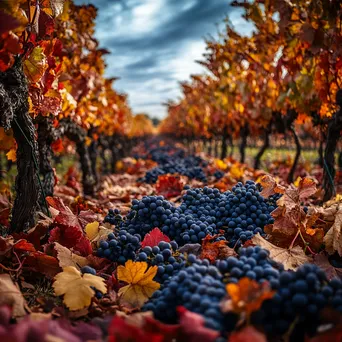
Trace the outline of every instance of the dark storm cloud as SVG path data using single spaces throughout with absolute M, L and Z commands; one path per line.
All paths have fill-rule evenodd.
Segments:
M 233 13 L 226 0 L 96 0 L 90 1 L 76 0 L 77 4 L 91 2 L 99 8 L 97 22 L 96 34 L 101 46 L 110 50 L 111 54 L 106 56 L 107 68 L 107 76 L 119 76 L 120 80 L 116 81 L 116 88 L 129 94 L 129 100 L 134 112 L 144 111 L 153 116 L 165 117 L 165 107 L 160 104 L 170 99 L 176 99 L 180 94 L 178 82 L 189 78 L 189 74 L 201 72 L 202 68 L 193 61 L 200 58 L 205 49 L 204 37 L 210 34 L 217 35 L 217 23 L 222 23 L 223 18 L 230 12 L 240 23 L 241 19 L 235 8 Z

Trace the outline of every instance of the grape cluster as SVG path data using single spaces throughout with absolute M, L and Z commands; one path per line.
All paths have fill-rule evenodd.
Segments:
M 263 325 L 266 332 L 270 335 L 282 335 L 287 331 L 296 318 L 297 320 L 296 327 L 293 333 L 299 341 L 304 339 L 304 334 L 314 334 L 319 324 L 319 313 L 323 308 L 328 306 L 331 299 L 334 293 L 333 286 L 340 288 L 339 281 L 331 281 L 329 286 L 325 273 L 315 265 L 311 264 L 305 264 L 298 268 L 296 272 L 290 271 L 282 272 L 279 277 L 277 287 L 277 291 L 273 298 L 264 302 L 261 309 L 253 316 L 253 323 Z
M 168 242 L 161 241 L 157 246 L 152 247 L 148 246 L 144 247 L 138 255 L 137 260 L 140 261 L 147 261 L 151 265 L 158 266 L 156 277 L 153 279 L 157 282 L 163 284 L 181 270 L 185 265 L 185 259 L 183 255 L 177 252 L 178 248 L 178 244 L 174 241 Z
M 238 257 L 229 257 L 226 259 L 217 261 L 216 265 L 221 273 L 223 274 L 224 282 L 229 283 L 236 283 L 243 277 L 247 277 L 258 282 L 269 281 L 274 290 L 278 287 L 278 280 L 280 275 L 283 270 L 282 266 L 269 258 L 269 251 L 265 250 L 258 246 L 254 247 L 250 246 L 246 248 L 240 248 Z
M 184 175 L 192 179 L 196 179 L 203 182 L 207 182 L 207 179 L 204 168 L 209 164 L 201 158 L 193 155 L 185 156 L 185 150 L 178 148 L 172 148 L 169 146 L 161 146 L 151 149 L 147 155 L 142 158 L 150 158 L 154 161 L 158 163 L 158 166 L 146 172 L 145 176 L 139 180 L 151 184 L 156 182 L 159 175 L 170 174 L 177 174 Z
M 234 247 L 237 244 L 243 243 L 251 238 L 258 233 L 263 234 L 263 228 L 266 224 L 270 224 L 274 222 L 274 220 L 269 213 L 274 210 L 274 206 L 269 206 L 265 200 L 260 194 L 255 183 L 252 181 L 247 181 L 245 185 L 239 182 L 233 187 L 231 192 L 226 192 L 227 203 L 220 205 L 225 220 L 221 220 L 220 225 L 225 225 L 225 238 L 229 241 L 230 247 Z
M 218 330 L 226 329 L 225 318 L 220 309 L 220 302 L 226 294 L 225 287 L 222 281 L 221 276 L 216 267 L 209 264 L 209 260 L 199 260 L 193 255 L 189 255 L 188 260 L 191 265 L 180 271 L 174 276 L 170 280 L 162 289 L 155 292 L 148 303 L 146 303 L 142 310 L 152 310 L 156 318 L 166 323 L 177 323 L 177 315 L 176 308 L 181 305 L 193 312 L 200 314 L 204 317 L 206 326 L 213 329 Z
M 276 193 L 268 197 L 265 201 L 269 207 L 269 212 L 271 212 L 277 208 L 277 203 L 276 203 L 282 196 L 282 194 L 280 194 Z
M 105 218 L 104 221 L 105 222 L 107 222 L 118 227 L 120 225 L 123 220 L 123 216 L 120 214 L 120 210 L 118 209 L 109 209 L 108 213 Z
M 115 233 L 110 233 L 107 238 L 107 240 L 102 240 L 96 254 L 100 257 L 104 257 L 108 259 L 113 262 L 117 262 L 123 264 L 128 260 L 135 260 L 137 251 L 141 248 L 141 243 L 140 245 L 141 238 L 139 234 L 135 234 L 133 235 L 123 229 L 120 229 L 116 237 Z
M 142 238 L 154 228 L 157 227 L 162 227 L 164 224 L 175 211 L 175 208 L 169 201 L 165 200 L 163 196 L 144 196 L 141 200 L 133 199 L 131 209 L 127 215 L 126 220 L 122 223 L 121 228 L 127 230 L 131 234 L 139 234 Z

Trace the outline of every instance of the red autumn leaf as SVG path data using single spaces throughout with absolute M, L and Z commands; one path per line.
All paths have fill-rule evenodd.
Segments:
M 180 195 L 184 187 L 185 183 L 184 179 L 183 178 L 179 176 L 167 175 L 160 175 L 158 178 L 156 185 L 156 190 L 159 195 L 163 195 L 166 198 L 174 197 Z
M 58 262 L 57 258 L 53 257 L 41 252 L 32 252 L 34 253 L 30 253 L 30 255 L 26 257 L 24 265 L 37 272 L 45 275 L 50 278 L 53 278 L 57 273 L 61 272 L 61 269 Z
M 35 252 L 36 250 L 32 243 L 29 242 L 25 240 L 20 240 L 14 245 L 14 249 L 17 251 L 26 252 Z
M 213 342 L 219 337 L 220 333 L 217 331 L 204 327 L 205 322 L 204 317 L 200 315 L 189 311 L 185 309 L 186 308 L 181 306 L 176 308 L 179 315 L 182 333 L 186 335 L 186 339 L 183 339 L 189 342 L 199 342 L 197 341 L 206 342 Z
M 91 210 L 88 210 L 84 211 L 80 211 L 80 213 L 78 215 L 78 219 L 80 223 L 83 228 L 89 223 L 91 223 L 95 221 L 99 221 L 98 216 L 98 215 Z
M 92 254 L 93 252 L 92 248 L 91 243 L 87 237 L 83 235 L 78 241 L 74 247 L 73 248 L 74 250 L 79 252 L 81 255 L 86 257 L 87 256 Z
M 5 238 L 0 236 L 0 258 L 5 255 L 12 249 L 14 242 L 12 237 L 10 236 Z
M 62 139 L 58 138 L 60 139 L 55 140 L 51 145 L 53 152 L 61 152 L 65 149 L 64 148 L 63 144 Z
M 228 247 L 227 245 L 227 241 L 223 240 L 215 241 L 215 240 L 218 236 L 219 235 L 212 236 L 208 235 L 203 239 L 202 244 L 202 250 L 200 256 L 201 259 L 207 259 L 212 263 L 213 263 L 218 259 L 222 259 L 227 258 L 227 257 L 236 255 L 234 249 Z
M 108 341 L 111 342 L 162 342 L 164 339 L 162 334 L 158 333 L 146 332 L 141 328 L 128 324 L 122 317 L 115 316 L 110 325 L 109 330 L 109 336 Z
M 158 245 L 160 241 L 170 242 L 170 239 L 165 235 L 157 228 L 154 228 L 150 233 L 146 234 L 141 244 L 142 244 L 142 248 L 146 247 L 147 246 L 153 247 Z
M 158 333 L 162 334 L 164 338 L 162 342 L 169 342 L 176 341 L 180 334 L 181 333 L 180 328 L 181 327 L 179 324 L 175 325 L 175 324 L 171 325 L 162 323 L 159 321 L 151 317 L 146 317 L 144 323 L 144 331 L 151 333 Z
M 231 333 L 228 342 L 246 342 L 244 341 L 253 342 L 267 342 L 266 336 L 258 331 L 254 328 L 252 326 L 248 326 L 246 327 L 240 331 Z
M 56 197 L 56 198 L 47 197 L 48 204 L 60 212 L 57 215 L 54 219 L 54 224 L 55 228 L 50 232 L 49 243 L 58 242 L 64 246 L 69 248 L 74 247 L 84 234 L 80 224 L 76 215 L 73 214 L 70 208 L 66 207 L 61 199 Z

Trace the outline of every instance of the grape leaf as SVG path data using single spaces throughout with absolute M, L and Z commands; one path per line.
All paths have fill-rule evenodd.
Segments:
M 238 283 L 230 283 L 226 285 L 226 290 L 229 295 L 229 299 L 222 304 L 222 312 L 228 312 L 232 311 L 236 313 L 244 313 L 248 316 L 253 312 L 259 310 L 264 300 L 269 299 L 273 297 L 275 292 L 271 290 L 270 285 L 266 282 L 260 284 L 253 280 L 246 277 L 240 279 Z
M 271 176 L 269 175 L 265 175 L 261 178 L 260 183 L 262 185 L 263 189 L 260 194 L 264 197 L 267 198 L 272 195 L 276 193 L 278 193 L 282 194 L 285 192 L 285 188 L 277 183 L 275 179 Z
M 227 241 L 223 240 L 215 241 L 216 236 L 212 236 L 208 235 L 203 239 L 202 244 L 202 250 L 200 256 L 201 259 L 207 259 L 212 263 L 219 259 L 223 259 L 226 258 L 230 256 L 235 256 L 236 254 L 234 250 L 234 249 L 228 247 L 227 245 Z
M 26 311 L 25 309 L 26 305 L 25 300 L 21 292 L 13 282 L 9 274 L 0 274 L 0 305 L 8 305 L 12 307 L 12 315 L 15 317 L 20 317 L 26 315 Z
M 333 225 L 326 234 L 324 238 L 325 247 L 326 251 L 330 254 L 332 254 L 336 252 L 341 256 L 342 256 L 342 204 L 339 204 L 337 214 L 336 212 L 335 220 Z
M 95 291 L 91 287 L 95 288 L 102 293 L 106 293 L 107 291 L 104 279 L 100 277 L 90 274 L 86 274 L 82 275 L 75 267 L 69 266 L 64 268 L 62 272 L 56 275 L 55 280 L 53 284 L 54 291 L 57 296 L 64 296 L 63 301 L 67 307 L 71 310 L 79 310 L 83 308 L 88 307 L 91 303 L 91 298 L 95 296 Z
M 44 74 L 44 73 L 48 66 L 47 59 L 41 47 L 35 47 L 32 51 L 29 57 L 25 60 L 23 64 L 24 72 L 27 77 L 30 81 L 30 82 L 35 83 L 40 81 Z
M 158 228 L 154 228 L 150 233 L 146 234 L 141 244 L 143 248 L 147 246 L 153 247 L 158 245 L 160 241 L 170 242 L 170 241 L 169 237 L 163 234 Z
M 54 247 L 57 252 L 57 258 L 59 262 L 59 267 L 64 268 L 68 266 L 72 266 L 78 269 L 89 264 L 88 260 L 86 258 L 73 253 L 67 248 L 63 246 L 56 242 Z
M 135 307 L 140 307 L 151 297 L 154 292 L 160 288 L 160 284 L 153 279 L 157 272 L 157 266 L 153 266 L 147 269 L 148 265 L 146 262 L 135 262 L 128 260 L 125 264 L 125 266 L 120 265 L 117 269 L 117 276 L 118 280 L 123 281 L 129 284 L 119 289 L 119 293 L 124 301 Z
M 301 265 L 307 262 L 310 262 L 311 260 L 304 252 L 300 246 L 296 246 L 290 249 L 287 249 L 275 246 L 266 240 L 258 233 L 251 240 L 251 242 L 262 247 L 266 249 L 270 252 L 270 257 L 274 260 L 284 265 L 285 270 L 291 269 L 295 270 Z
M 229 338 L 228 342 L 246 342 L 244 341 L 253 342 L 267 342 L 266 336 L 260 332 L 255 329 L 255 328 L 251 326 L 248 326 L 239 331 L 233 332 L 232 332 Z
M 87 236 L 89 240 L 93 240 L 97 235 L 99 230 L 99 222 L 95 221 L 91 223 L 89 223 L 85 226 L 85 230 L 86 236 Z

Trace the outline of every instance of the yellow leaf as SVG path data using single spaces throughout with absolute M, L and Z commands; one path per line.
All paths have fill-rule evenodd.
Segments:
M 102 293 L 106 293 L 107 291 L 104 279 L 100 277 L 89 274 L 82 275 L 74 266 L 70 266 L 63 268 L 63 272 L 56 275 L 55 280 L 53 287 L 56 295 L 60 296 L 64 295 L 63 303 L 71 310 L 79 310 L 83 308 L 87 307 L 91 304 L 91 300 L 95 293 L 91 286 L 95 288 Z
M 147 271 L 148 264 L 145 262 L 134 262 L 130 260 L 125 263 L 125 266 L 120 266 L 117 268 L 118 280 L 123 281 L 129 284 L 119 289 L 119 293 L 125 301 L 135 307 L 140 307 L 151 297 L 154 292 L 160 288 L 160 284 L 158 282 L 152 281 L 157 272 L 157 266 L 152 266 Z
M 93 240 L 98 234 L 99 230 L 99 222 L 95 221 L 91 223 L 88 223 L 85 227 L 85 231 L 87 236 L 89 240 Z
M 14 149 L 12 148 L 6 155 L 7 159 L 12 161 L 13 162 L 17 161 L 16 160 L 16 149 Z
M 90 146 L 91 142 L 92 144 L 92 139 L 90 137 L 86 137 L 85 140 L 85 144 L 86 146 Z
M 230 175 L 235 179 L 239 179 L 243 176 L 244 172 L 241 166 L 240 166 L 236 164 L 235 164 L 231 167 L 230 171 Z
M 47 59 L 44 53 L 43 54 L 43 49 L 39 47 L 35 47 L 32 51 L 28 59 L 27 58 L 24 62 L 23 68 L 24 66 L 24 72 L 30 82 L 35 83 L 39 81 L 43 77 L 44 73 L 48 66 L 47 61 Z
M 59 266 L 62 268 L 68 267 L 69 266 L 73 266 L 78 269 L 89 264 L 89 262 L 86 258 L 73 253 L 67 248 L 63 246 L 56 242 L 55 243 L 55 249 L 57 252 L 57 258 L 59 262 Z

